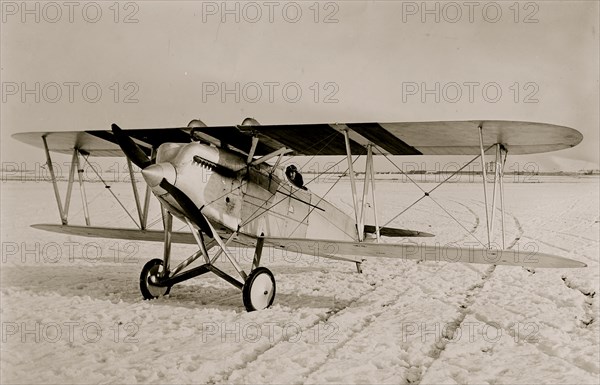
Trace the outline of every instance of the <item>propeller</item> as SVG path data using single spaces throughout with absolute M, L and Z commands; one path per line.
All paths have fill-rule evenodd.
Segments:
M 174 198 L 181 208 L 185 216 L 196 225 L 208 236 L 212 238 L 213 233 L 207 220 L 192 200 L 182 191 L 164 178 L 159 182 L 159 186 L 170 194 Z M 118 125 L 112 123 L 111 128 L 119 146 L 127 157 L 142 170 L 146 169 L 154 163 L 134 141 L 127 135 L 126 135 Z M 156 172 L 156 170 L 147 169 L 148 175 L 152 175 L 152 171 Z M 164 169 L 160 168 L 159 176 L 164 174 Z
M 118 144 L 127 157 L 142 170 L 153 163 L 151 160 L 144 152 L 129 136 L 124 133 L 120 127 L 113 123 L 111 126 L 112 132 L 116 139 Z
M 185 216 L 202 230 L 208 237 L 212 238 L 213 234 L 206 218 L 201 212 L 196 205 L 185 193 L 175 186 L 170 183 L 165 179 L 162 179 L 159 185 L 173 197 L 182 209 Z

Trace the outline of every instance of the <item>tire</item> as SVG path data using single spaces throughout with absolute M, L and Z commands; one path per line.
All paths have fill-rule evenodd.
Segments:
M 274 277 L 271 271 L 264 267 L 258 267 L 251 272 L 247 278 L 242 289 L 243 302 L 245 307 L 248 312 L 265 309 L 271 306 L 274 300 L 276 291 L 276 286 Z
M 161 272 L 164 264 L 164 261 L 160 259 L 152 259 L 143 266 L 140 276 L 140 290 L 145 300 L 154 299 L 163 296 L 168 295 L 170 291 L 171 287 L 164 287 L 153 285 L 151 281 L 152 277 L 156 277 L 159 272 Z

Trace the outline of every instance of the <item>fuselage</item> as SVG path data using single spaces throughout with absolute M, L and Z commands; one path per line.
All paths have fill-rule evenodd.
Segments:
M 357 233 L 353 218 L 309 190 L 296 187 L 286 176 L 283 167 L 276 168 L 265 163 L 248 166 L 243 155 L 233 151 L 198 142 L 186 143 L 164 143 L 157 150 L 156 164 L 143 171 L 144 177 L 154 193 L 168 208 L 174 215 L 184 220 L 185 216 L 176 201 L 157 184 L 164 178 L 185 193 L 195 204 L 218 231 L 237 232 L 243 235 L 274 237 L 301 238 L 341 240 L 357 240 Z

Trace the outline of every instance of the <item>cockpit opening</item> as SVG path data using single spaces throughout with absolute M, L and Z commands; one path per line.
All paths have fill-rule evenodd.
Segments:
M 288 179 L 292 184 L 298 188 L 305 190 L 307 190 L 307 189 L 304 185 L 303 177 L 302 176 L 295 165 L 291 165 L 286 168 L 285 173 Z

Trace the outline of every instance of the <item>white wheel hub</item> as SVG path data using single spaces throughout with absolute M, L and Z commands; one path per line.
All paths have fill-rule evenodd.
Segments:
M 250 297 L 253 307 L 258 310 L 266 308 L 270 303 L 274 293 L 274 286 L 272 281 L 269 275 L 265 273 L 257 275 L 252 283 L 250 290 Z

